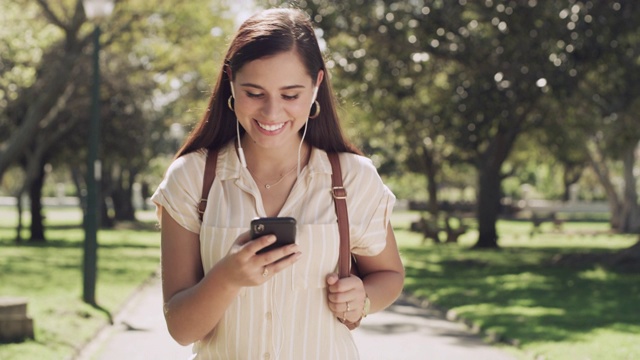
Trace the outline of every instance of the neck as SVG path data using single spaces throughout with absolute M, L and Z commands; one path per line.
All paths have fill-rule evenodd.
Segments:
M 248 167 L 254 174 L 280 173 L 288 171 L 293 167 L 297 166 L 298 162 L 298 148 L 300 144 L 298 140 L 294 146 L 286 146 L 275 148 L 262 148 L 258 147 L 250 140 L 243 138 L 242 145 Z M 304 167 L 307 163 L 310 152 L 310 147 L 307 143 L 303 143 L 300 152 L 300 168 Z

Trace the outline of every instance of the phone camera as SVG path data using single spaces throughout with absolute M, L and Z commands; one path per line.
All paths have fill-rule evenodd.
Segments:
M 254 227 L 254 232 L 258 234 L 258 233 L 262 233 L 264 230 L 264 224 L 256 224 Z

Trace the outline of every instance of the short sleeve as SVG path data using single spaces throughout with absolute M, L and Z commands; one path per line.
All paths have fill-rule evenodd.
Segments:
M 167 211 L 170 216 L 179 224 L 186 229 L 194 233 L 199 233 L 201 224 L 199 219 L 197 207 L 201 196 L 202 185 L 206 155 L 202 152 L 193 152 L 178 158 L 170 165 L 164 178 L 151 198 L 157 207 L 157 215 L 160 222 L 161 220 L 162 210 Z
M 383 251 L 386 245 L 387 229 L 396 199 L 390 189 L 384 184 L 372 162 L 365 157 L 350 155 L 341 158 L 342 167 L 344 175 L 344 184 L 347 191 L 347 206 L 349 211 L 351 249 L 353 253 L 366 256 L 374 256 Z

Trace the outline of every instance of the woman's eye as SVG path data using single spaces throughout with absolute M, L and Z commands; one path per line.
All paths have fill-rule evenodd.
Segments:
M 249 98 L 259 98 L 263 96 L 263 94 L 257 94 L 248 92 L 246 93 Z
M 290 95 L 282 95 L 282 98 L 286 100 L 293 100 L 297 99 L 299 95 L 294 95 L 288 96 Z

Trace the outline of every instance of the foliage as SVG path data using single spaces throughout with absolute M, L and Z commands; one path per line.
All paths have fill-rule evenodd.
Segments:
M 589 160 L 585 150 L 591 132 L 604 130 L 599 118 L 622 125 L 623 116 L 601 115 L 592 108 L 597 103 L 625 104 L 623 91 L 632 94 L 628 102 L 633 103 L 636 71 L 638 35 L 634 20 L 640 13 L 634 1 L 604 2 L 584 1 L 536 2 L 491 1 L 457 2 L 427 1 L 350 1 L 340 2 L 312 0 L 296 2 L 317 24 L 328 47 L 328 65 L 335 75 L 334 82 L 344 102 L 357 104 L 356 123 L 365 139 L 361 143 L 367 152 L 379 156 L 380 170 L 385 175 L 407 170 L 427 176 L 430 200 L 437 196 L 436 188 L 441 189 L 460 178 L 467 179 L 462 164 L 467 163 L 477 168 L 476 188 L 481 231 L 478 245 L 493 246 L 497 237 L 494 226 L 504 178 L 514 176 L 535 186 L 545 197 L 568 199 L 571 186 L 579 181 Z M 548 176 L 540 175 L 538 166 L 543 161 Z M 608 75 L 617 80 L 601 86 Z M 608 133 L 615 138 L 619 134 L 615 127 Z M 631 130 L 625 137 L 638 142 Z M 272 0 L 264 2 L 274 5 L 284 2 Z M 447 167 L 454 172 L 442 171 Z
M 78 210 L 49 209 L 46 213 L 49 226 L 47 232 L 48 242 L 37 245 L 16 245 L 14 241 L 16 217 L 14 210 L 0 209 L 0 296 L 17 296 L 28 298 L 28 316 L 34 319 L 35 340 L 17 344 L 0 345 L 0 359 L 11 359 L 35 358 L 42 359 L 69 359 L 108 322 L 107 312 L 115 316 L 133 291 L 137 287 L 157 270 L 159 263 L 159 244 L 155 223 L 141 224 L 137 227 L 99 232 L 97 301 L 103 310 L 94 308 L 82 302 L 81 295 L 82 240 L 81 215 Z
M 500 250 L 474 250 L 468 247 L 473 243 L 472 237 L 463 237 L 461 246 L 421 244 L 420 236 L 404 231 L 409 225 L 405 222 L 394 222 L 407 274 L 404 290 L 442 308 L 449 310 L 496 338 L 518 341 L 519 348 L 531 358 L 564 359 L 568 353 L 577 358 L 622 359 L 639 357 L 640 348 L 634 338 L 640 331 L 636 300 L 640 294 L 640 274 L 619 272 L 597 264 L 590 260 L 629 246 L 635 242 L 635 236 L 610 235 L 605 223 L 565 223 L 563 234 L 545 228 L 544 234 L 531 238 L 527 234 L 531 226 L 528 222 L 502 222 L 498 224 L 501 233 Z M 570 265 L 563 265 L 555 261 L 559 255 L 578 254 L 587 260 Z M 405 219 L 410 219 L 409 214 L 404 214 Z
M 222 48 L 234 20 L 223 5 L 205 0 L 186 2 L 175 1 L 136 1 L 118 2 L 113 15 L 99 24 L 103 34 L 101 38 L 101 156 L 103 173 L 102 196 L 112 198 L 117 216 L 120 203 L 125 208 L 134 182 L 150 180 L 138 178 L 153 157 L 174 153 L 185 134 L 171 132 L 172 128 L 187 128 L 197 121 L 206 104 L 209 83 L 222 61 L 222 53 L 210 50 Z M 89 40 L 93 26 L 84 19 L 80 0 L 55 2 L 20 0 L 24 13 L 18 5 L 2 4 L 7 21 L 16 23 L 15 31 L 31 25 L 24 40 L 9 30 L 0 32 L 0 47 L 5 43 L 0 70 L 0 147 L 0 178 L 7 174 L 8 166 L 19 164 L 26 172 L 21 186 L 13 186 L 13 179 L 6 183 L 12 195 L 29 188 L 44 165 L 50 163 L 55 170 L 71 171 L 78 197 L 82 194 L 88 134 L 88 119 L 93 67 L 90 61 L 93 50 Z M 15 74 L 31 74 L 20 78 L 17 82 Z M 34 93 L 40 101 L 34 104 Z

